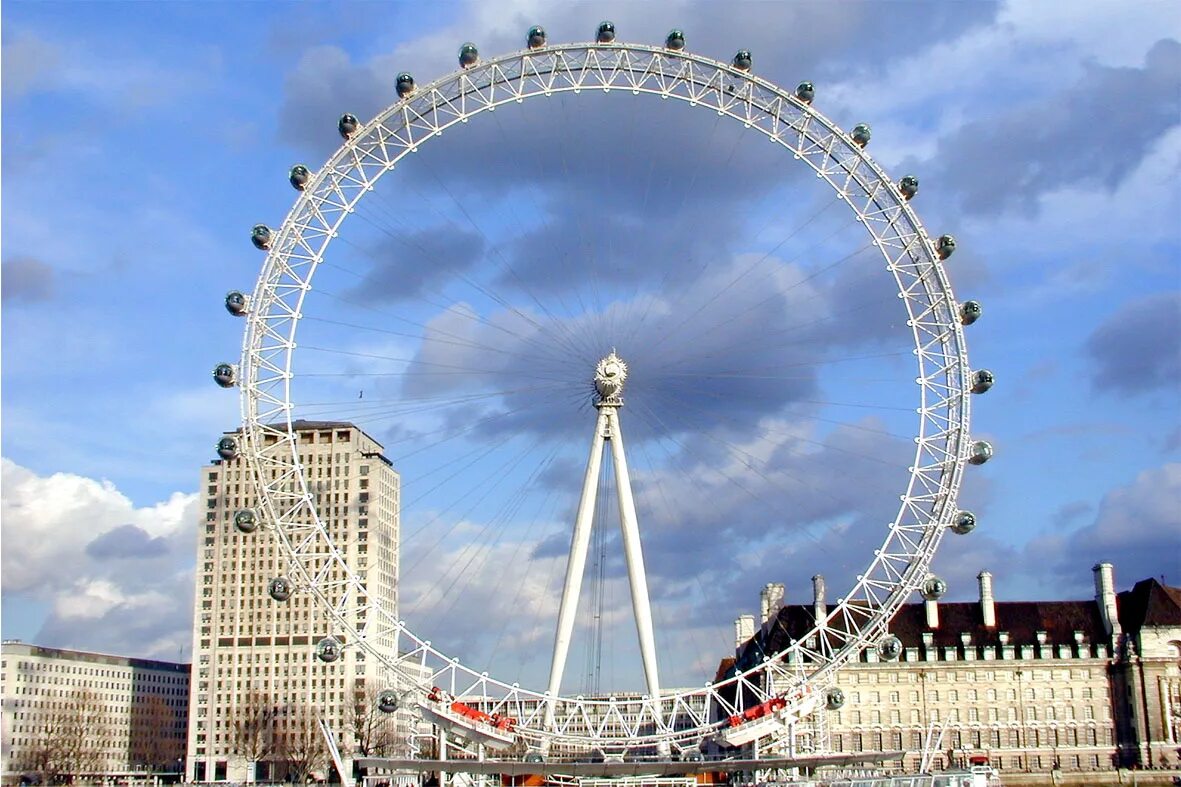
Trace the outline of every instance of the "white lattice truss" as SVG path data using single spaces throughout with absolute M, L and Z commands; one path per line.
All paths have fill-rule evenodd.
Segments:
M 528 746 L 562 745 L 615 751 L 667 742 L 684 749 L 719 731 L 729 715 L 770 699 L 766 685 L 788 693 L 805 681 L 814 689 L 828 685 L 835 671 L 885 634 L 888 621 L 923 580 L 943 534 L 956 512 L 955 502 L 970 445 L 968 433 L 970 373 L 957 304 L 933 244 L 912 207 L 884 171 L 834 123 L 793 94 L 753 74 L 696 54 L 643 45 L 580 43 L 522 51 L 485 61 L 420 88 L 361 126 L 312 178 L 275 234 L 252 297 L 242 353 L 242 454 L 251 466 L 261 499 L 261 518 L 280 539 L 296 591 L 310 593 L 329 611 L 345 647 L 363 647 L 388 666 L 391 683 L 414 695 L 432 683 L 457 696 L 480 698 L 480 706 L 518 718 L 519 739 Z M 444 130 L 506 103 L 591 90 L 653 95 L 717 112 L 761 133 L 813 169 L 855 213 L 893 275 L 913 333 L 919 400 L 913 467 L 897 513 L 867 569 L 813 631 L 745 673 L 704 688 L 652 698 L 603 699 L 557 698 L 553 726 L 543 724 L 546 704 L 540 694 L 471 669 L 417 637 L 405 623 L 369 601 L 364 582 L 350 569 L 318 514 L 302 468 L 291 422 L 290 382 L 297 327 L 314 274 L 342 223 L 384 174 Z M 352 627 L 343 613 L 350 608 L 364 610 L 361 627 Z M 400 657 L 382 658 L 371 644 L 380 642 Z M 804 678 L 788 662 L 810 665 Z

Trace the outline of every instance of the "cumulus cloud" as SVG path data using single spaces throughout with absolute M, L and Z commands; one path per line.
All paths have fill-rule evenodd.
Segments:
M 5 260 L 0 268 L 0 294 L 5 304 L 32 303 L 47 301 L 53 296 L 55 288 L 55 272 L 53 268 L 41 260 L 28 257 L 18 257 Z
M 1008 210 L 1037 211 L 1039 196 L 1072 185 L 1115 190 L 1161 137 L 1162 131 L 1178 124 L 1181 107 L 1181 42 L 1163 38 L 1148 51 L 1142 68 L 1089 65 L 1075 84 L 1058 94 L 1000 112 L 995 117 L 970 122 L 940 140 L 933 162 L 935 179 L 959 197 L 964 208 L 974 213 L 993 214 Z
M 1181 387 L 1181 290 L 1144 296 L 1126 303 L 1096 328 L 1087 340 L 1086 351 L 1092 364 L 1092 383 L 1097 390 L 1126 395 L 1157 391 L 1179 393 Z
M 1178 566 L 1178 546 L 1181 542 L 1181 520 L 1176 515 L 1181 506 L 1181 464 L 1169 463 L 1140 473 L 1130 484 L 1116 487 L 1105 494 L 1092 521 L 1083 527 L 1070 531 L 1043 535 L 1029 543 L 1023 555 L 1027 571 L 1036 576 L 1040 572 L 1059 589 L 1087 596 L 1087 578 L 1079 568 L 1104 561 L 1112 562 L 1124 577 L 1135 579 L 1164 575 L 1175 576 Z
M 98 536 L 86 546 L 86 553 L 94 559 L 119 558 L 144 558 L 157 557 L 168 553 L 167 540 L 161 537 L 152 538 L 143 529 L 133 525 L 123 525 Z
M 191 638 L 192 569 L 197 515 L 195 494 L 176 493 L 168 500 L 152 506 L 137 507 L 111 483 L 65 473 L 42 476 L 6 458 L 1 461 L 3 490 L 0 509 L 3 533 L 2 586 L 6 596 L 47 602 L 52 610 L 36 638 L 41 644 L 115 652 L 130 655 L 175 657 L 180 647 L 188 648 Z
M 660 43 L 671 27 L 684 28 L 692 49 L 727 61 L 740 47 L 753 51 L 756 71 L 788 84 L 803 78 L 823 79 L 834 72 L 855 69 L 859 63 L 913 49 L 916 41 L 937 40 L 956 35 L 996 16 L 998 5 L 978 2 L 952 11 L 938 2 L 909 3 L 881 16 L 865 12 L 868 7 L 855 4 L 718 4 L 706 2 L 681 3 L 675 6 L 621 2 L 544 4 L 538 3 L 490 4 L 471 2 L 452 23 L 433 27 L 392 50 L 358 62 L 337 47 L 319 46 L 306 50 L 285 84 L 279 131 L 280 138 L 302 148 L 326 153 L 331 142 L 309 118 L 320 118 L 325 125 L 347 109 L 366 119 L 394 99 L 393 78 L 401 70 L 411 70 L 422 85 L 455 69 L 458 46 L 473 38 L 484 54 L 497 54 L 520 49 L 528 26 L 542 21 L 552 42 L 589 40 L 599 20 L 608 18 L 615 22 L 621 40 Z M 834 63 L 833 48 L 859 53 Z M 785 29 L 804 34 L 790 36 L 790 45 L 785 45 Z

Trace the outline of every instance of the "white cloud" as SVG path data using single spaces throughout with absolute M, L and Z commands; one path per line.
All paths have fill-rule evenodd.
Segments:
M 108 613 L 114 608 L 127 600 L 127 596 L 113 583 L 107 580 L 94 580 L 77 583 L 68 594 L 61 595 L 54 602 L 54 613 L 63 619 L 80 621 L 97 619 Z
M 173 493 L 167 500 L 139 508 L 110 482 L 62 472 L 44 477 L 6 458 L 0 460 L 2 492 L 0 499 L 0 528 L 3 534 L 2 589 L 11 598 L 47 601 L 52 611 L 37 637 L 42 644 L 111 651 L 127 655 L 175 655 L 177 645 L 186 645 L 191 635 L 192 564 L 195 556 L 196 494 Z M 121 541 L 121 549 L 110 548 L 115 541 Z

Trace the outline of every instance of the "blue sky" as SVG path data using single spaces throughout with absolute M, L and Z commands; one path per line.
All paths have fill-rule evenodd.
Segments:
M 315 169 L 340 142 L 334 127 L 342 110 L 367 119 L 394 99 L 393 75 L 409 69 L 422 84 L 451 71 L 458 44 L 473 39 L 489 55 L 519 48 L 529 24 L 545 24 L 552 41 L 585 40 L 602 18 L 615 20 L 620 40 L 657 43 L 673 25 L 685 29 L 691 50 L 722 59 L 749 47 L 759 74 L 784 86 L 814 80 L 818 108 L 844 127 L 872 123 L 871 154 L 893 174 L 921 177 L 916 206 L 930 230 L 959 238 L 950 269 L 957 296 L 983 301 L 986 316 L 967 333 L 973 365 L 996 371 L 997 387 L 974 401 L 973 434 L 995 442 L 997 459 L 969 473 L 962 499 L 981 516 L 976 534 L 947 541 L 935 564 L 958 598 L 972 598 L 977 571 L 993 570 L 1000 599 L 1087 597 L 1092 563 L 1113 559 L 1121 588 L 1149 575 L 1181 583 L 1181 194 L 1181 17 L 1172 3 L 1079 3 L 1067 15 L 1044 3 L 810 3 L 68 4 L 7 2 L 3 9 L 2 275 L 3 407 L 3 635 L 51 644 L 169 658 L 188 650 L 198 474 L 220 432 L 237 424 L 237 397 L 212 385 L 211 366 L 237 357 L 242 327 L 220 307 L 228 288 L 251 289 L 262 258 L 246 240 L 252 223 L 279 224 L 294 197 L 285 173 L 297 161 Z M 671 674 L 692 683 L 725 652 L 730 619 L 754 607 L 763 582 L 786 581 L 789 600 L 806 600 L 816 570 L 837 585 L 865 565 L 907 460 L 896 444 L 912 394 L 880 288 L 843 215 L 784 158 L 698 111 L 611 96 L 511 107 L 440 140 L 392 176 L 334 247 L 300 342 L 332 349 L 300 356 L 301 386 L 302 401 L 334 401 L 315 414 L 354 418 L 388 446 L 405 482 L 406 606 L 426 621 L 446 616 L 455 649 L 538 670 L 533 652 L 552 630 L 553 600 L 593 415 L 585 400 L 585 364 L 616 344 L 633 362 L 634 398 L 624 412 L 664 649 Z M 756 373 L 800 360 L 802 349 L 766 338 L 839 303 L 868 304 L 806 340 L 830 364 L 806 379 Z M 613 536 L 603 543 L 603 615 L 619 632 L 617 662 L 628 660 L 630 618 Z M 548 313 L 578 345 L 543 351 L 486 293 Z M 553 383 L 524 397 L 486 392 L 533 373 Z M 461 383 L 418 373 L 437 362 L 479 371 Z M 490 610 L 474 601 L 506 586 L 506 563 L 519 590 Z M 803 289 L 797 279 L 846 256 L 852 260 Z M 723 284 L 762 257 L 748 287 Z M 430 416 L 406 406 L 415 399 L 450 404 Z M 448 396 L 483 391 L 480 406 L 460 407 Z M 454 566 L 445 583 L 412 565 Z M 475 494 L 495 472 L 509 482 Z

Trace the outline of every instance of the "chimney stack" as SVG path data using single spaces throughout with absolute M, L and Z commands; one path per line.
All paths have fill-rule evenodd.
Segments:
M 924 607 L 926 615 L 926 624 L 929 629 L 937 629 L 939 625 L 938 602 L 934 599 L 924 599 Z
M 822 623 L 827 617 L 827 608 L 825 594 L 825 581 L 822 575 L 818 574 L 812 577 L 814 596 L 814 616 L 817 623 Z
M 762 623 L 766 624 L 776 617 L 783 604 L 785 589 L 783 583 L 767 583 L 764 587 L 761 593 L 761 603 Z
M 1113 566 L 1108 562 L 1097 563 L 1093 568 L 1096 593 L 1096 600 L 1107 634 L 1117 637 L 1121 633 L 1116 604 L 1116 597 L 1114 585 Z
M 755 620 L 753 615 L 741 615 L 735 622 L 735 644 L 736 650 L 739 649 L 754 636 L 755 630 Z
M 984 627 L 989 628 L 995 628 L 997 624 L 992 584 L 992 574 L 986 570 L 978 574 L 981 613 Z

